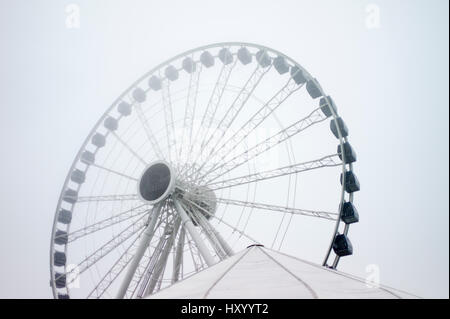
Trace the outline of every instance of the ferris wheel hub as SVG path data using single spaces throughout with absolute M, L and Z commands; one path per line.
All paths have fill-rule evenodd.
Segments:
M 155 204 L 162 201 L 172 194 L 175 186 L 175 177 L 174 172 L 169 163 L 159 160 L 151 163 L 145 168 L 137 184 L 138 189 L 137 192 L 140 199 L 149 204 Z

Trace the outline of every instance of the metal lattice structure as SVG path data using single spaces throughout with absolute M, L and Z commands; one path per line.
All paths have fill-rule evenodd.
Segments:
M 318 81 L 296 62 L 282 53 L 264 46 L 246 43 L 219 43 L 187 51 L 159 65 L 140 78 L 119 96 L 98 121 L 83 143 L 67 175 L 57 206 L 51 237 L 50 256 L 51 287 L 55 298 L 143 298 L 179 281 L 235 254 L 237 250 L 252 244 L 263 244 L 279 251 L 287 251 L 313 260 L 320 251 L 322 265 L 335 269 L 341 257 L 352 254 L 352 246 L 348 238 L 349 227 L 359 219 L 353 200 L 353 193 L 359 190 L 359 183 L 353 171 L 356 155 L 348 140 L 348 130 L 331 97 L 325 94 Z

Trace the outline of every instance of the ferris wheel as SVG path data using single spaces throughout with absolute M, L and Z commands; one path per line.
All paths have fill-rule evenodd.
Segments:
M 143 298 L 217 263 L 249 245 L 257 244 L 299 256 L 335 269 L 341 257 L 351 255 L 353 250 L 348 234 L 350 225 L 360 220 L 353 202 L 353 194 L 361 188 L 353 169 L 356 155 L 348 140 L 348 129 L 331 97 L 325 94 L 318 81 L 296 62 L 282 53 L 260 45 L 232 42 L 208 45 L 182 53 L 152 69 L 125 90 L 100 118 L 84 141 L 70 168 L 58 201 L 51 234 L 50 257 L 50 284 L 55 298 Z

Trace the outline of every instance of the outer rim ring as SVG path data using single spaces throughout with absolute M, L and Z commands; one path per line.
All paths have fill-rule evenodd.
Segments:
M 67 188 L 68 183 L 70 179 L 70 174 L 74 169 L 82 153 L 85 149 L 93 134 L 95 134 L 97 129 L 115 106 L 120 102 L 127 93 L 156 71 L 176 60 L 193 53 L 199 51 L 217 47 L 238 46 L 242 46 L 265 50 L 275 54 L 284 58 L 293 65 L 297 66 L 310 79 L 315 79 L 307 70 L 294 60 L 288 56 L 274 49 L 265 46 L 247 42 L 220 42 L 199 47 L 186 51 L 171 58 L 161 63 L 140 77 L 131 85 L 125 90 L 118 97 L 103 114 L 99 119 L 85 139 L 73 161 L 65 180 L 57 204 L 52 229 L 50 245 L 50 283 L 54 298 L 58 298 L 58 293 L 54 279 L 55 274 L 54 267 L 54 241 L 58 220 L 58 214 L 63 198 L 64 192 Z M 334 232 L 333 232 L 330 245 L 322 265 L 326 266 L 331 253 L 332 247 L 335 237 L 338 233 L 341 220 L 342 210 L 339 210 L 339 215 L 337 219 Z M 342 160 L 342 181 L 340 207 L 345 203 L 345 172 L 347 172 L 345 152 L 341 152 Z M 344 138 L 338 125 L 337 126 L 337 131 L 341 148 L 343 150 L 343 144 L 348 140 Z M 324 91 L 319 82 L 315 80 L 322 95 L 322 96 L 329 105 L 330 101 Z M 332 107 L 330 109 L 334 121 L 338 116 Z M 336 267 L 340 257 L 337 255 L 332 266 Z M 348 202 L 353 202 L 353 193 L 350 193 Z M 346 235 L 349 230 L 349 225 L 345 225 L 344 232 Z M 349 167 L 350 172 L 353 166 L 350 162 Z M 64 250 L 66 253 L 67 247 L 65 244 Z M 74 204 L 71 205 L 73 210 Z

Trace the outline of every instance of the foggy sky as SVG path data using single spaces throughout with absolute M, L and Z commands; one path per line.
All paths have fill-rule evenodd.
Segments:
M 399 0 L 395 1 L 330 0 L 314 1 L 105 1 L 26 1 L 0 0 L 0 73 L 1 95 L 0 138 L 2 147 L 0 197 L 0 298 L 50 298 L 48 254 L 53 215 L 64 179 L 81 143 L 103 112 L 122 91 L 148 70 L 163 61 L 186 50 L 211 43 L 226 41 L 238 41 L 258 43 L 279 50 L 302 64 L 335 100 L 350 130 L 351 140 L 358 153 L 357 172 L 363 188 L 355 198 L 362 221 L 350 230 L 356 254 L 341 261 L 340 270 L 364 277 L 366 265 L 379 264 L 381 283 L 425 297 L 448 297 L 448 234 L 449 187 L 448 178 L 448 1 Z M 80 29 L 66 28 L 66 5 L 73 2 L 80 6 Z M 366 28 L 366 5 L 375 3 L 380 8 L 380 28 Z

